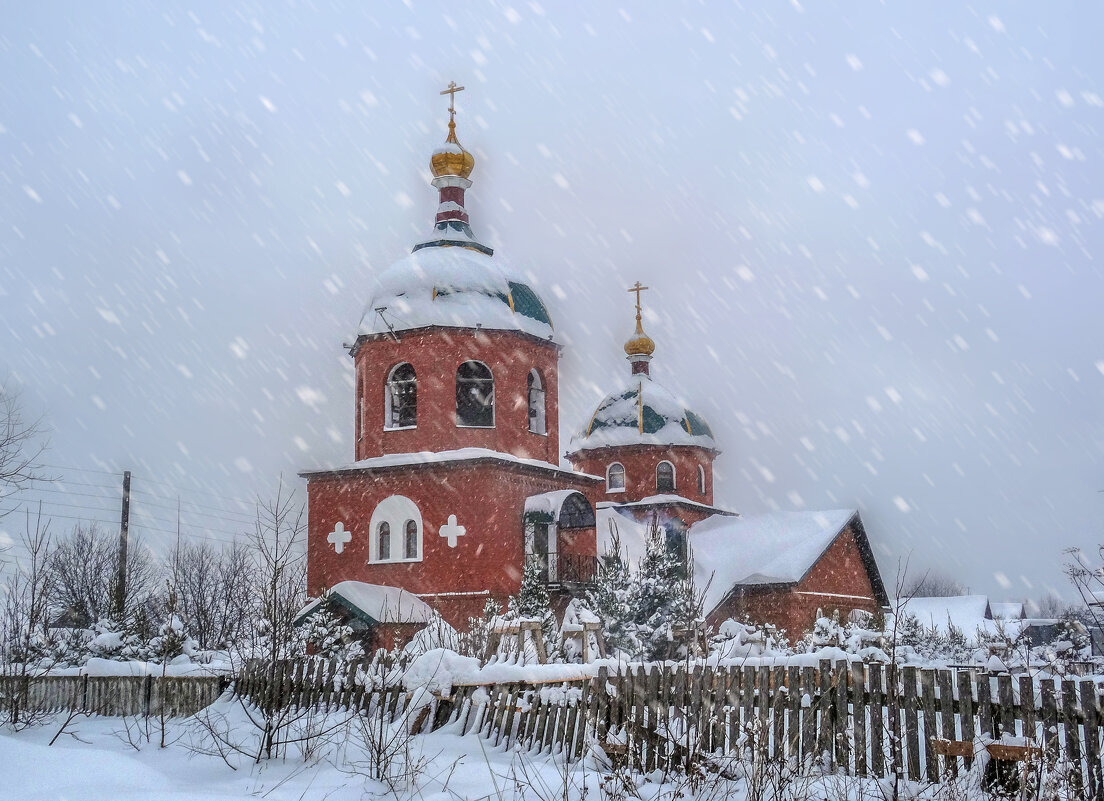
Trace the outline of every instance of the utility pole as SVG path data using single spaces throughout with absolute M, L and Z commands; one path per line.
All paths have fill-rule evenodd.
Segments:
M 124 471 L 123 478 L 123 490 L 119 547 L 118 554 L 118 572 L 116 581 L 114 605 L 117 617 L 121 621 L 125 615 L 127 548 L 128 542 L 131 475 L 130 471 Z

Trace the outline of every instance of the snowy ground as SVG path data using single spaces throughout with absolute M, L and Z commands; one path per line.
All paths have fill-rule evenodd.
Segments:
M 404 740 L 394 764 L 392 783 L 372 779 L 359 721 L 317 720 L 309 722 L 314 732 L 339 723 L 327 740 L 316 739 L 306 748 L 292 744 L 284 757 L 256 762 L 242 754 L 231 754 L 226 761 L 209 751 L 213 739 L 197 717 L 168 723 L 168 747 L 159 748 L 160 729 L 150 720 L 148 741 L 137 719 L 81 717 L 72 722 L 52 747 L 49 743 L 65 720 L 61 715 L 18 733 L 0 732 L 0 795 L 22 801 L 68 799 L 111 801 L 178 799 L 271 799 L 277 801 L 312 799 L 416 798 L 425 801 L 462 801 L 468 799 L 606 800 L 639 798 L 643 801 L 738 799 L 748 798 L 747 780 L 726 781 L 709 774 L 695 792 L 684 779 L 636 776 L 619 782 L 600 758 L 589 757 L 567 767 L 560 759 L 496 750 L 487 740 L 473 735 L 461 736 L 454 727 Z M 801 801 L 814 798 L 850 799 L 881 796 L 874 782 L 845 777 L 799 778 L 777 794 L 774 787 L 764 787 L 764 797 Z M 255 747 L 256 733 L 238 702 L 222 700 L 212 708 L 215 719 L 240 746 Z M 405 766 L 417 765 L 413 778 Z M 932 797 L 930 787 L 922 795 Z

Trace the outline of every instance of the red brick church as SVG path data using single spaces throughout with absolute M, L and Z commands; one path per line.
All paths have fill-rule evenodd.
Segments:
M 708 423 L 650 375 L 655 344 L 643 331 L 637 283 L 635 331 L 624 346 L 629 364 L 618 383 L 561 453 L 558 399 L 560 345 L 553 316 L 540 296 L 474 235 L 464 201 L 476 160 L 457 139 L 454 109 L 450 103 L 449 134 L 429 160 L 439 202 L 431 235 L 381 274 L 350 353 L 355 365 L 354 462 L 300 474 L 308 481 L 308 593 L 315 598 L 325 591 L 376 644 L 389 644 L 425 623 L 434 608 L 460 631 L 492 598 L 502 604 L 518 590 L 525 560 L 534 558 L 560 604 L 594 579 L 598 555 L 607 548 L 612 520 L 631 559 L 643 551 L 646 522 L 657 518 L 673 548 L 693 544 L 694 572 L 709 589 L 706 599 L 709 622 L 745 615 L 799 632 L 811 625 L 817 608 L 876 610 L 888 601 L 858 513 L 851 511 L 777 513 L 744 517 L 714 506 L 713 461 L 719 452 Z

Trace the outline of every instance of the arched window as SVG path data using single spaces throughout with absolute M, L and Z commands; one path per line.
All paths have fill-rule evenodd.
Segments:
M 459 366 L 456 376 L 456 411 L 457 427 L 494 427 L 494 380 L 491 372 L 485 364 L 477 361 L 467 361 Z
M 419 561 L 423 558 L 422 550 L 423 546 L 422 538 L 424 530 L 422 514 L 417 505 L 409 498 L 399 495 L 392 495 L 385 498 L 378 503 L 372 514 L 368 530 L 373 532 L 368 563 Z
M 607 492 L 617 492 L 624 491 L 626 486 L 626 472 L 624 466 L 619 463 L 613 463 L 608 466 L 606 475 L 607 485 Z
M 539 374 L 536 369 L 531 369 L 527 377 L 528 397 L 528 424 L 530 432 L 538 434 L 546 434 L 545 391 Z
M 656 474 L 656 491 L 662 493 L 675 491 L 675 472 L 674 467 L 669 461 L 662 461 L 657 465 Z
M 388 376 L 386 388 L 386 399 L 385 428 L 392 429 L 414 427 L 417 423 L 417 382 L 415 370 L 409 363 L 401 363 L 393 368 Z
M 389 522 L 384 521 L 379 524 L 378 529 L 378 545 L 377 552 L 379 561 L 388 561 L 391 557 L 391 534 Z
M 701 495 L 705 495 L 707 492 L 706 477 L 706 472 L 704 466 L 699 464 L 698 467 L 698 490 Z

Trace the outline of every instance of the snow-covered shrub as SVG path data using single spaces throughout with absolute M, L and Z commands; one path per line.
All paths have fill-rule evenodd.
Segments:
M 783 656 L 793 653 L 783 638 L 770 626 L 757 626 L 746 620 L 742 622 L 729 618 L 721 624 L 716 635 L 709 639 L 709 655 L 721 659 L 744 659 L 754 657 L 772 657 Z
M 354 637 L 353 629 L 340 621 L 330 608 L 328 600 L 324 597 L 317 609 L 310 617 L 307 623 L 304 638 L 318 656 L 327 659 L 338 658 L 342 660 L 359 659 L 363 654 L 363 647 Z
M 433 649 L 448 649 L 454 651 L 461 651 L 461 638 L 459 634 L 450 624 L 445 621 L 438 611 L 434 610 L 431 617 L 426 626 L 417 631 L 403 650 L 408 655 L 417 656 Z

